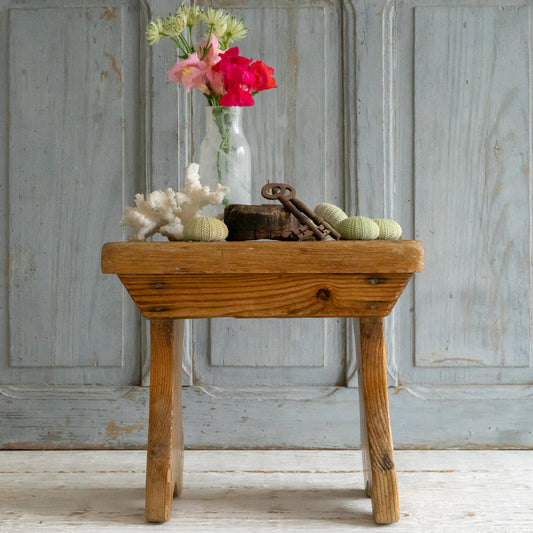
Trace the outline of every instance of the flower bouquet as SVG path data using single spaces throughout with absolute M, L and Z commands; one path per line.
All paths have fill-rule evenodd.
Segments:
M 250 203 L 251 193 L 251 169 L 249 148 L 241 128 L 241 107 L 254 105 L 254 96 L 259 92 L 277 87 L 272 68 L 261 61 L 240 56 L 238 47 L 229 46 L 247 36 L 247 29 L 242 21 L 219 9 L 180 6 L 175 14 L 150 22 L 146 30 L 147 44 L 154 45 L 162 38 L 169 38 L 177 46 L 178 60 L 168 72 L 169 79 L 184 86 L 187 92 L 194 88 L 204 94 L 208 102 L 206 132 L 200 151 L 200 171 L 203 182 L 214 186 L 217 182 L 230 187 L 230 199 L 224 203 Z M 200 40 L 195 43 L 193 35 L 198 33 L 197 29 L 204 30 Z

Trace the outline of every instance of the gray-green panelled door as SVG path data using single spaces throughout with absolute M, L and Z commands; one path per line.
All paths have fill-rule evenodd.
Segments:
M 245 19 L 250 36 L 239 44 L 242 55 L 261 59 L 274 67 L 278 88 L 257 96 L 255 106 L 245 110 L 245 132 L 252 148 L 254 201 L 263 204 L 258 191 L 267 180 L 290 182 L 309 206 L 328 200 L 352 214 L 394 218 L 402 224 L 405 237 L 423 240 L 426 251 L 426 270 L 414 278 L 387 322 L 391 415 L 396 447 L 440 447 L 531 446 L 533 406 L 532 332 L 532 117 L 532 0 L 427 0 L 252 0 L 214 3 Z M 3 448 L 140 447 L 146 444 L 149 371 L 147 327 L 117 280 L 98 271 L 102 243 L 125 239 L 119 222 L 125 206 L 133 204 L 135 192 L 180 186 L 187 163 L 196 160 L 204 124 L 203 95 L 188 95 L 165 77 L 176 56 L 168 41 L 149 50 L 143 36 L 147 21 L 177 8 L 171 0 L 0 0 L 0 291 L 0 442 Z M 218 319 L 187 322 L 184 358 L 184 422 L 187 447 L 355 447 L 359 446 L 355 351 L 351 319 L 253 320 Z

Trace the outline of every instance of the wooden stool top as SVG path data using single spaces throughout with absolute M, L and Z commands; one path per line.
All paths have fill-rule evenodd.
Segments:
M 310 242 L 249 241 L 224 242 L 153 242 L 107 243 L 102 250 L 102 272 L 112 274 L 117 274 L 145 317 L 150 318 L 266 317 L 385 316 L 389 314 L 412 274 L 423 270 L 423 247 L 420 241 L 332 241 Z
M 102 272 L 112 274 L 173 274 L 186 273 L 193 274 L 293 273 L 412 273 L 422 271 L 424 253 L 421 241 L 354 241 L 286 242 L 280 241 L 198 242 L 121 242 L 105 244 L 102 251 Z

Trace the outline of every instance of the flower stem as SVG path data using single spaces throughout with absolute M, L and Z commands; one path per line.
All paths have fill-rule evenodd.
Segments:
M 213 116 L 221 137 L 221 142 L 217 151 L 217 172 L 218 182 L 224 185 L 222 177 L 222 166 L 221 155 L 223 152 L 226 156 L 225 167 L 225 174 L 229 173 L 228 172 L 229 157 L 231 149 L 230 143 L 229 141 L 231 132 L 232 124 L 231 125 L 232 118 L 225 115 L 227 109 L 222 106 L 218 106 L 218 108 L 213 110 Z M 224 205 L 228 205 L 229 201 L 226 197 L 223 201 Z
M 194 50 L 190 44 L 188 43 L 187 42 L 181 33 L 180 33 L 178 37 L 185 48 L 186 52 L 189 53 L 193 53 L 194 51 Z

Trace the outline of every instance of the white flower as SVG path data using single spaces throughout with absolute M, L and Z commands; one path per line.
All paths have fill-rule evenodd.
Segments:
M 151 45 L 157 44 L 160 40 L 162 28 L 161 21 L 157 18 L 157 22 L 151 21 L 147 26 L 145 34 L 148 44 Z
M 245 38 L 248 30 L 244 24 L 242 19 L 238 19 L 231 16 L 227 24 L 225 33 L 223 37 L 223 40 L 226 45 L 236 41 L 241 40 Z
M 163 34 L 167 37 L 175 37 L 179 35 L 184 29 L 186 25 L 186 14 L 179 11 L 174 15 L 170 15 L 162 19 L 161 24 L 162 29 L 161 32 Z
M 194 5 L 185 9 L 187 9 L 187 20 L 186 25 L 191 28 L 197 25 L 198 23 L 201 19 L 202 11 L 199 6 L 195 6 Z
M 202 12 L 201 17 L 202 22 L 204 22 L 217 37 L 219 39 L 221 39 L 226 30 L 230 15 L 226 13 L 221 9 L 217 10 L 209 7 L 207 12 Z

